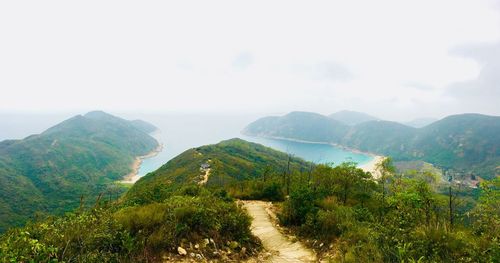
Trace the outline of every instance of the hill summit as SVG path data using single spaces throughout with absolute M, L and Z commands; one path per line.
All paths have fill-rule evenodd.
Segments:
M 21 140 L 9 140 L 0 142 L 0 211 L 0 232 L 11 226 L 21 224 L 33 216 L 35 212 L 48 213 L 60 213 L 71 210 L 78 206 L 82 197 L 84 202 L 95 202 L 95 198 L 101 193 L 109 193 L 114 192 L 115 196 L 124 190 L 115 187 L 114 182 L 120 179 L 131 171 L 131 166 L 136 156 L 145 155 L 157 147 L 157 141 L 131 122 L 103 112 L 97 111 L 75 116 L 56 125 L 37 135 L 33 135 Z

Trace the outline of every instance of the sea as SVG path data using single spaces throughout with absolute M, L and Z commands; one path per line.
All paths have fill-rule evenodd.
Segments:
M 151 113 L 147 114 L 129 113 L 110 113 L 126 119 L 140 119 L 147 121 L 156 126 L 158 130 L 152 134 L 163 146 L 163 150 L 153 157 L 144 159 L 137 175 L 142 176 L 157 169 L 179 154 L 191 148 L 214 143 L 233 138 L 239 138 L 264 145 L 316 163 L 328 163 L 339 164 L 346 161 L 354 162 L 360 165 L 366 164 L 372 160 L 373 156 L 326 144 L 301 142 L 285 140 L 253 137 L 244 135 L 241 132 L 248 124 L 265 115 L 253 114 L 194 114 L 172 113 Z M 65 119 L 76 114 L 34 114 L 0 113 L 0 140 L 11 139 L 21 139 L 30 135 L 39 133 Z

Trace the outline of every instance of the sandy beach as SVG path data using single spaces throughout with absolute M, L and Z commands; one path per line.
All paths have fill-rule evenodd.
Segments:
M 254 136 L 256 137 L 260 137 L 270 139 L 283 140 L 304 143 L 329 145 L 340 148 L 356 153 L 360 153 L 368 155 L 374 158 L 370 162 L 357 166 L 366 172 L 370 172 L 375 179 L 380 178 L 380 173 L 377 169 L 377 165 L 383 161 L 387 157 L 378 155 L 373 153 L 360 151 L 356 149 L 354 149 L 341 145 L 335 143 L 323 142 L 317 142 L 294 139 L 282 137 L 272 136 Z M 254 135 L 246 135 L 248 136 L 252 136 Z
M 133 184 L 139 180 L 140 178 L 138 175 L 139 170 L 143 160 L 149 158 L 156 156 L 159 153 L 163 150 L 163 145 L 161 142 L 156 149 L 145 155 L 136 157 L 134 161 L 131 166 L 132 171 L 124 177 L 124 179 L 120 182 L 122 183 Z
M 381 175 L 380 171 L 377 168 L 378 164 L 379 164 L 387 157 L 376 155 L 375 155 L 371 161 L 365 164 L 359 166 L 359 168 L 360 168 L 366 172 L 370 172 L 372 174 L 373 178 L 378 179 Z

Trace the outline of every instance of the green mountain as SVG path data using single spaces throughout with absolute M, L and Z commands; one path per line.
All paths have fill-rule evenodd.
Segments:
M 324 116 L 312 113 L 302 113 L 301 119 L 291 118 L 287 115 L 280 117 L 271 117 L 260 119 L 247 126 L 243 132 L 249 135 L 275 137 L 281 137 L 311 141 L 335 143 L 365 151 L 393 157 L 396 161 L 421 160 L 442 167 L 456 170 L 463 173 L 474 173 L 486 178 L 493 178 L 500 173 L 500 117 L 475 114 L 465 114 L 449 116 L 422 128 L 414 128 L 399 123 L 387 121 L 370 121 L 347 127 L 341 124 L 333 123 Z
M 499 168 L 500 164 L 500 117 L 475 114 L 461 114 L 447 117 L 423 128 L 419 129 L 419 133 L 414 140 L 413 152 L 412 155 L 428 162 L 449 168 L 456 168 L 462 170 L 471 170 L 487 178 L 491 178 L 500 174 Z
M 142 131 L 147 133 L 151 133 L 157 130 L 158 128 L 155 126 L 149 123 L 142 120 L 133 120 L 129 122 L 133 125 L 133 126 Z
M 416 128 L 421 128 L 431 124 L 437 121 L 438 121 L 438 119 L 432 118 L 416 118 L 418 119 L 414 119 L 408 122 L 404 122 L 403 124 Z
M 281 117 L 275 116 L 262 118 L 254 122 L 246 127 L 243 133 L 251 135 L 270 137 L 279 137 L 319 142 L 335 142 L 340 140 L 349 129 L 349 126 L 345 124 L 327 117 L 320 114 L 308 112 L 293 112 Z
M 378 153 L 391 156 L 400 156 L 405 153 L 410 147 L 411 141 L 416 133 L 416 129 L 404 125 L 396 122 L 386 121 L 370 121 L 353 126 L 338 143 L 352 148 L 364 151 Z
M 299 158 L 291 157 L 286 154 L 258 144 L 236 138 L 224 141 L 217 144 L 204 146 L 190 149 L 177 156 L 155 171 L 146 175 L 133 185 L 126 194 L 125 199 L 135 203 L 146 203 L 165 199 L 172 192 L 185 185 L 196 184 L 202 184 L 210 188 L 222 186 L 237 182 L 259 178 L 267 173 L 285 173 L 287 169 L 298 171 L 304 171 L 310 168 L 311 164 Z M 209 168 L 208 180 L 203 184 L 204 175 Z M 288 160 L 290 160 L 290 165 L 288 169 Z M 202 166 L 206 167 L 205 171 Z
M 190 261 L 233 262 L 273 260 L 263 254 L 273 248 L 264 239 L 278 237 L 274 232 L 251 231 L 251 216 L 258 222 L 269 217 L 264 210 L 276 211 L 274 219 L 298 240 L 315 251 L 318 260 L 339 262 L 345 259 L 354 262 L 497 262 L 498 254 L 499 198 L 500 178 L 482 182 L 478 189 L 462 189 L 455 184 L 443 194 L 439 190 L 440 180 L 424 173 L 394 174 L 390 159 L 384 161 L 385 177 L 374 181 L 370 174 L 349 163 L 333 167 L 325 164 L 315 165 L 263 146 L 238 139 L 232 139 L 215 144 L 190 149 L 140 180 L 118 202 L 106 202 L 101 200 L 90 209 L 79 209 L 61 216 L 52 217 L 10 230 L 0 236 L 0 262 L 185 262 Z M 233 198 L 271 201 L 282 201 L 274 208 L 271 203 L 247 202 L 247 210 Z M 414 129 L 393 123 L 377 122 L 366 127 L 374 130 L 379 125 L 400 129 Z M 457 120 L 452 118 L 445 127 L 450 128 Z M 410 167 L 424 164 L 406 162 Z M 338 253 L 340 247 L 344 252 Z
M 354 125 L 370 121 L 380 120 L 378 118 L 365 113 L 353 111 L 344 110 L 332 114 L 327 117 L 329 117 L 333 119 L 341 122 L 348 125 Z
M 83 196 L 85 203 L 95 202 L 95 198 L 101 193 L 118 195 L 122 190 L 113 183 L 132 171 L 130 167 L 135 157 L 146 154 L 154 149 L 158 145 L 157 141 L 142 130 L 138 129 L 132 122 L 98 111 L 73 117 L 37 135 L 33 135 L 21 140 L 8 140 L 0 142 L 0 212 L 0 231 L 4 231 L 7 227 L 23 224 L 37 212 L 46 213 L 60 213 L 74 209 L 80 204 L 80 197 Z
M 251 218 L 229 191 L 235 186 L 251 193 L 255 187 L 262 186 L 259 190 L 271 197 L 277 196 L 283 201 L 284 184 L 279 184 L 285 173 L 290 176 L 304 170 L 303 175 L 310 174 L 312 164 L 258 144 L 250 143 L 240 139 L 231 139 L 217 144 L 203 146 L 187 150 L 170 161 L 157 170 L 147 175 L 134 184 L 123 197 L 116 202 L 106 202 L 102 200 L 90 209 L 79 209 L 61 216 L 50 217 L 44 220 L 38 220 L 20 228 L 13 228 L 0 236 L 0 262 L 8 261 L 53 262 L 182 262 L 189 260 L 221 262 L 241 262 L 251 257 L 257 259 L 262 247 L 261 242 L 251 234 Z M 299 185 L 308 185 L 294 178 L 288 183 L 295 189 Z M 205 173 L 209 171 L 207 180 L 203 181 Z

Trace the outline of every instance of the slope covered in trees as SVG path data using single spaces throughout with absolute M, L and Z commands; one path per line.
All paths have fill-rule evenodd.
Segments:
M 281 117 L 269 117 L 258 120 L 250 124 L 245 128 L 244 133 L 249 135 L 269 137 L 280 137 L 310 141 L 334 143 L 365 151 L 393 157 L 396 161 L 421 160 L 449 169 L 454 169 L 466 173 L 472 173 L 487 178 L 492 178 L 499 174 L 500 152 L 500 117 L 475 114 L 465 114 L 449 116 L 422 128 L 414 128 L 398 123 L 386 121 L 370 121 L 347 127 L 343 124 L 334 122 L 314 113 L 300 113 L 301 119 L 293 118 L 296 113 L 291 113 Z
M 0 232 L 11 226 L 23 224 L 27 219 L 32 218 L 36 212 L 43 213 L 59 213 L 72 210 L 80 204 L 80 197 L 83 196 L 84 203 L 95 202 L 95 198 L 101 193 L 116 196 L 124 191 L 114 183 L 132 170 L 130 167 L 135 157 L 146 154 L 157 147 L 157 141 L 142 130 L 137 128 L 132 122 L 101 112 L 90 112 L 83 116 L 79 115 L 62 122 L 38 135 L 33 135 L 21 140 L 8 140 L 0 142 L 0 211 Z
M 252 135 L 256 135 L 289 138 L 302 140 L 327 142 L 340 140 L 350 127 L 345 124 L 322 115 L 314 113 L 302 112 L 293 112 L 281 117 L 274 117 L 276 116 L 261 118 L 245 128 L 244 133 Z
M 381 165 L 381 177 L 376 180 L 350 163 L 334 167 L 323 165 L 316 166 L 311 175 L 302 174 L 302 178 L 309 178 L 305 184 L 298 180 L 292 186 L 289 198 L 280 205 L 278 217 L 281 224 L 304 240 L 309 240 L 308 244 L 318 252 L 320 259 L 330 262 L 497 262 L 500 258 L 499 224 L 500 180 L 484 181 L 477 190 L 463 189 L 457 184 L 444 183 L 428 172 L 397 174 L 387 158 Z
M 196 184 L 201 184 L 211 188 L 225 187 L 231 185 L 239 185 L 244 181 L 269 176 L 275 173 L 283 174 L 293 170 L 297 171 L 310 169 L 312 164 L 301 159 L 292 157 L 286 154 L 258 144 L 252 143 L 239 139 L 231 139 L 212 145 L 208 145 L 187 150 L 171 160 L 157 170 L 141 178 L 126 194 L 125 198 L 128 202 L 141 203 L 161 200 L 183 185 Z M 203 181 L 207 170 L 209 170 L 206 182 Z M 202 169 L 202 165 L 208 165 L 208 169 Z
M 11 229 L 0 237 L 0 262 L 175 262 L 187 262 L 186 257 L 199 261 L 236 262 L 256 254 L 260 249 L 260 242 L 250 234 L 250 218 L 230 197 L 206 190 L 198 186 L 190 186 L 178 189 L 168 197 L 161 201 L 129 206 L 124 203 L 100 201 L 90 209 L 80 209 L 62 216 L 50 217 L 44 220 L 31 223 L 21 228 Z
M 54 217 L 47 220 L 31 224 L 21 229 L 12 229 L 0 238 L 0 248 L 5 254 L 0 253 L 0 261 L 6 259 L 44 261 L 49 259 L 63 261 L 70 259 L 88 262 L 157 262 L 172 261 L 184 256 L 200 260 L 237 261 L 254 255 L 259 251 L 260 243 L 250 233 L 250 219 L 243 209 L 234 202 L 233 195 L 227 193 L 237 193 L 240 197 L 246 192 L 253 194 L 255 188 L 268 199 L 282 199 L 287 186 L 297 182 L 290 177 L 300 171 L 310 171 L 312 164 L 264 146 L 237 139 L 232 139 L 215 144 L 190 149 L 176 157 L 160 168 L 141 179 L 116 203 L 102 204 L 102 201 L 89 211 L 79 209 L 74 213 L 61 217 Z M 210 169 L 208 180 L 202 181 L 203 169 Z M 289 178 L 288 183 L 276 184 L 284 178 Z M 263 185 L 252 184 L 250 190 L 249 183 L 263 182 Z
M 380 165 L 381 175 L 378 180 L 349 162 L 335 167 L 311 164 L 265 147 L 238 139 L 233 139 L 216 144 L 190 149 L 139 181 L 119 202 L 106 203 L 103 199 L 90 210 L 80 209 L 63 217 L 55 217 L 17 229 L 13 229 L 0 237 L 0 261 L 45 261 L 118 262 L 153 262 L 197 260 L 238 261 L 257 256 L 260 248 L 259 242 L 250 233 L 250 218 L 233 198 L 269 200 L 275 201 L 279 224 L 298 237 L 317 252 L 320 259 L 335 262 L 496 262 L 500 256 L 498 205 L 500 185 L 498 179 L 481 183 L 478 189 L 462 189 L 459 184 L 443 182 L 429 172 L 397 174 L 388 158 Z M 212 172 L 206 182 L 200 176 L 207 168 Z

